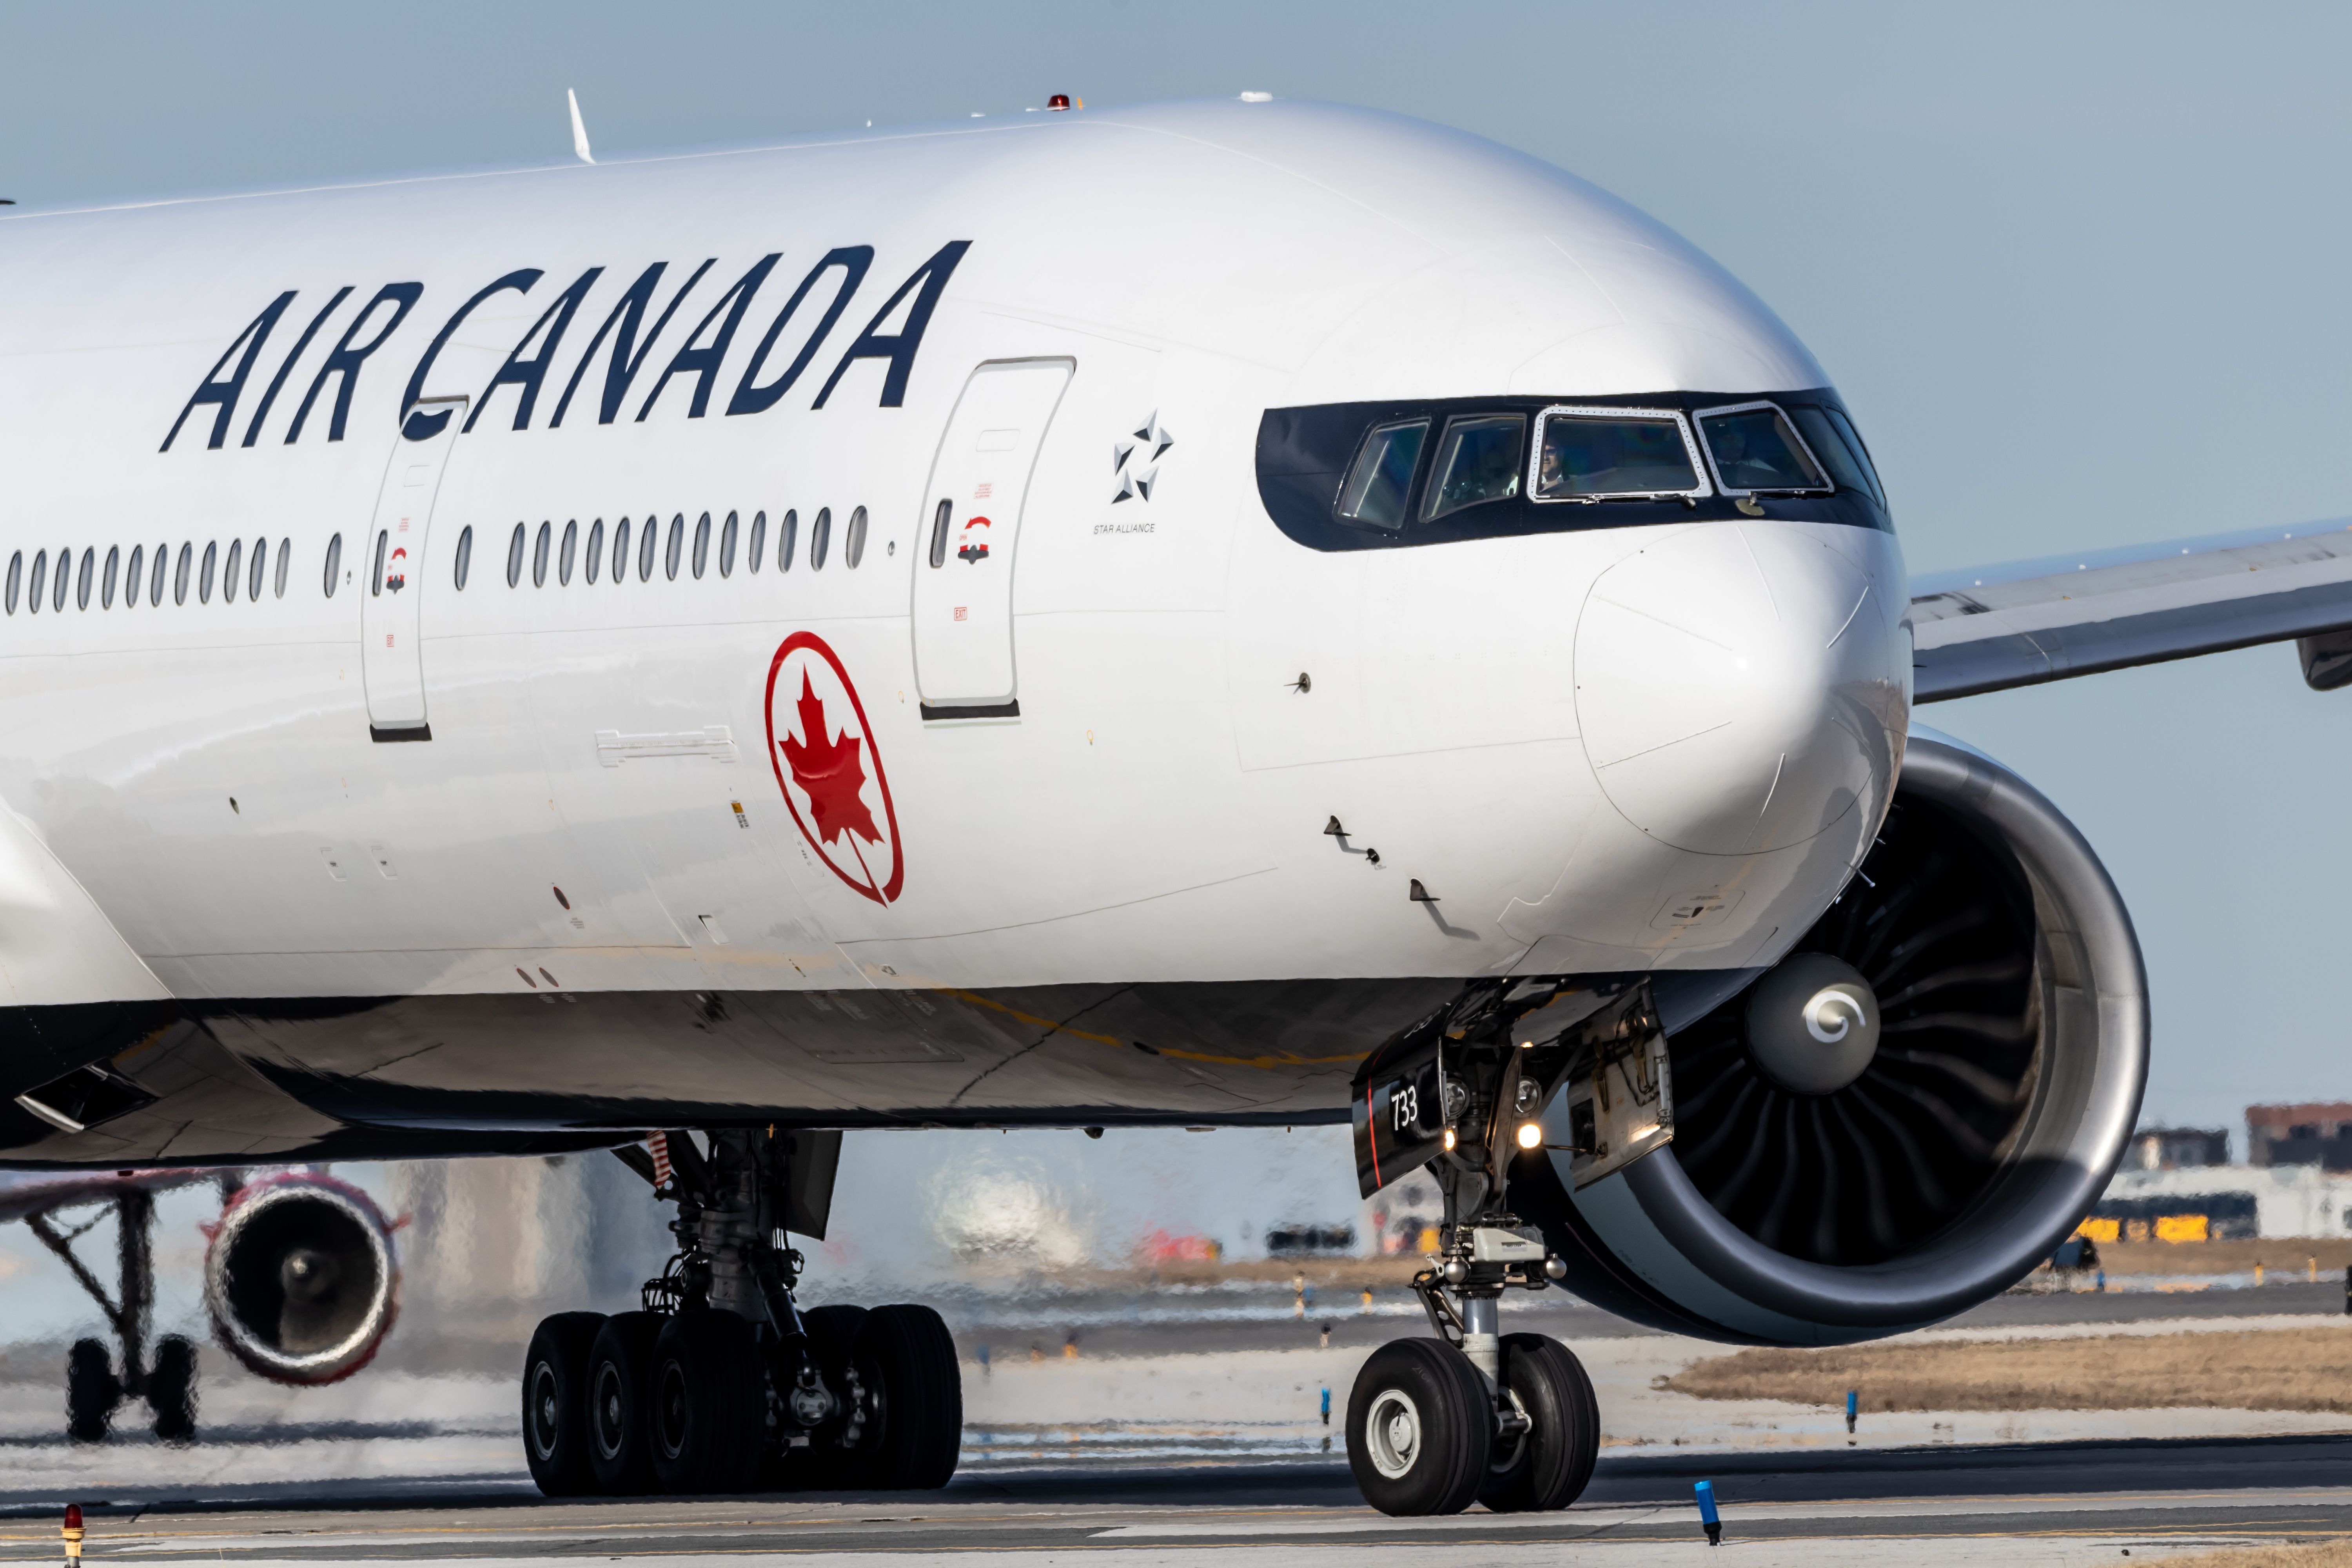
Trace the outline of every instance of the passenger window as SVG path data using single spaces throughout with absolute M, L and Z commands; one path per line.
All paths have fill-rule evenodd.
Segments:
M 1390 530 L 1400 528 L 1404 520 L 1407 498 L 1429 424 L 1424 420 L 1378 426 L 1367 437 L 1341 488 L 1338 507 L 1339 517 Z
M 943 498 L 937 504 L 928 555 L 929 564 L 935 569 L 942 567 L 945 560 L 952 508 L 950 500 Z
M 1719 488 L 1727 493 L 1820 491 L 1829 489 L 1828 480 L 1783 413 L 1773 404 L 1759 403 L 1699 413 L 1698 422 Z
M 860 506 L 854 510 L 848 524 L 845 539 L 845 560 L 846 567 L 855 570 L 861 563 L 867 531 L 868 515 L 866 508 Z
M 1453 418 L 1444 428 L 1422 516 L 1429 521 L 1481 503 L 1517 497 L 1523 470 L 1524 416 L 1517 414 Z
M 777 571 L 786 573 L 792 569 L 795 554 L 797 536 L 797 510 L 788 510 L 780 522 L 776 553 Z
M 379 529 L 372 566 L 370 596 L 381 596 L 383 585 L 384 568 L 388 541 L 388 531 Z
M 506 574 L 510 589 L 519 586 L 523 564 L 526 544 L 526 525 L 520 522 L 515 525 L 510 539 L 509 551 Z
M 105 563 L 100 595 L 101 608 L 111 608 L 117 586 L 120 563 L 119 547 L 110 546 Z
M 466 587 L 469 573 L 473 528 L 468 525 L 462 529 L 455 555 L 453 579 L 456 589 L 461 591 Z M 283 580 L 284 554 L 281 547 L 281 584 Z
M 707 511 L 699 515 L 694 536 L 692 562 L 693 575 L 698 581 L 704 576 L 708 563 L 711 532 L 711 515 Z
M 278 564 L 275 576 L 274 596 L 282 599 L 287 588 L 290 561 L 290 539 L 282 537 L 278 551 Z M 135 580 L 136 569 L 134 564 L 132 574 Z
M 567 521 L 567 526 L 562 540 L 558 574 L 560 585 L 568 585 L 573 572 L 577 544 L 577 530 L 576 520 Z
M 829 507 L 820 510 L 813 524 L 809 563 L 812 570 L 822 570 L 827 559 L 831 524 Z
M 749 570 L 756 574 L 761 569 L 767 528 L 766 513 L 762 510 L 756 513 L 751 528 L 747 554 Z
M 56 556 L 52 590 L 51 607 L 53 611 L 61 613 L 70 590 L 72 573 L 72 550 L 68 547 L 60 550 Z
M 721 531 L 719 551 L 719 569 L 722 577 L 731 576 L 736 552 L 738 527 L 738 514 L 731 510 L 727 516 Z
M 593 585 L 598 581 L 603 553 L 605 530 L 601 518 L 593 521 L 585 547 L 583 565 L 586 584 Z
M 86 610 L 90 600 L 95 576 L 95 554 L 93 547 L 84 547 L 77 587 L 77 609 Z
M 227 555 L 223 582 L 224 603 L 233 603 L 236 599 L 243 558 L 243 543 L 241 540 L 233 540 Z
M 664 561 L 666 579 L 673 582 L 678 574 L 683 555 L 684 525 L 682 513 L 675 514 L 669 528 L 667 543 Z
M 38 614 L 42 607 L 47 564 L 47 552 L 44 550 L 37 552 L 31 574 L 28 605 L 31 613 Z
M 617 585 L 625 582 L 627 576 L 630 552 L 631 521 L 625 516 L 615 524 L 612 566 L 612 579 Z
M 325 596 L 331 598 L 336 592 L 340 572 L 340 559 L 341 548 L 341 535 L 338 532 L 331 536 L 325 558 L 323 579 Z M 163 566 L 163 555 L 159 546 L 156 569 L 159 589 Z
M 142 587 L 144 559 L 143 544 L 133 548 L 125 577 L 124 605 L 126 608 L 134 607 L 139 601 Z M 13 583 L 15 569 L 12 562 L 11 576 L 10 610 L 14 610 L 14 598 Z
M 192 576 L 194 555 L 192 543 L 184 542 L 178 551 L 173 576 L 173 597 L 175 605 L 184 605 L 187 596 Z
M 216 563 L 216 542 L 208 542 L 202 562 L 198 595 L 200 604 L 208 604 L 215 580 Z
M 543 586 L 548 573 L 551 536 L 551 524 L 544 520 L 536 534 L 532 563 L 532 578 L 535 587 Z
M 12 553 L 7 573 L 5 587 L 5 610 L 11 616 L 16 612 L 22 584 L 23 557 L 20 550 Z
M 253 545 L 247 587 L 247 600 L 257 602 L 261 596 L 267 557 L 267 540 L 265 536 L 257 538 Z
M 1695 451 L 1681 415 L 1669 411 L 1573 408 L 1548 409 L 1540 417 L 1533 499 L 1541 501 L 1595 501 L 1615 498 L 1698 497 L 1710 492 L 1696 470 Z
M 658 531 L 657 517 L 649 515 L 641 531 L 642 535 L 638 558 L 638 575 L 641 582 L 649 582 L 653 572 Z

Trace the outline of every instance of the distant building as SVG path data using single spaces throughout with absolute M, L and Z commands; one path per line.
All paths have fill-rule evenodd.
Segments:
M 2315 1165 L 2330 1171 L 2352 1171 L 2352 1102 L 2309 1102 L 2305 1103 L 2249 1106 L 2245 1113 L 2249 1135 L 2249 1163 L 2254 1166 Z
M 2335 1174 L 2310 1165 L 2261 1169 L 2241 1165 L 2150 1170 L 2133 1169 L 2128 1163 L 2116 1175 L 2081 1232 L 2100 1242 L 2332 1237 L 2352 1232 L 2352 1176 Z
M 2154 1171 L 2226 1165 L 2229 1162 L 2229 1134 L 2227 1130 L 2153 1128 L 2144 1128 L 2135 1133 L 2126 1163 L 2127 1168 Z
M 1270 1257 L 1343 1257 L 1355 1253 L 1357 1246 L 1356 1227 L 1347 1223 L 1322 1225 L 1293 1224 L 1268 1227 L 1264 1237 Z

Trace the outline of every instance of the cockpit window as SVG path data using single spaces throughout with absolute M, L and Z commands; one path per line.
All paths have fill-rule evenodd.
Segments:
M 1523 466 L 1525 416 L 1513 414 L 1454 418 L 1446 423 L 1422 513 L 1423 521 L 1433 520 L 1483 503 L 1518 496 Z
M 1423 420 L 1376 426 L 1366 437 L 1341 488 L 1337 510 L 1339 517 L 1389 530 L 1399 529 L 1404 521 L 1409 491 L 1429 427 L 1428 421 Z
M 1293 542 L 1318 552 L 1417 548 L 1454 542 L 1672 523 L 1769 518 L 1892 531 L 1878 479 L 1833 388 L 1657 391 L 1564 397 L 1506 394 L 1439 399 L 1393 399 L 1266 408 L 1260 419 L 1255 459 L 1259 498 L 1272 521 Z
M 1840 486 L 1870 494 L 1883 507 L 1885 503 L 1885 493 L 1858 435 L 1841 411 L 1810 405 L 1790 405 L 1788 411 L 1808 445 L 1822 460 Z
M 1532 485 L 1533 498 L 1539 501 L 1706 496 L 1709 489 L 1696 470 L 1696 455 L 1682 416 L 1675 411 L 1570 406 L 1546 409 L 1540 416 L 1538 451 Z
M 1766 492 L 1794 493 L 1829 490 L 1830 482 L 1785 416 L 1775 404 L 1759 403 L 1699 412 L 1697 418 L 1720 489 L 1730 494 Z

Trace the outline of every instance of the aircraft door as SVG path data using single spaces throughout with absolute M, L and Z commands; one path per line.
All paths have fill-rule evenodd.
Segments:
M 361 598 L 362 627 L 362 671 L 372 733 L 378 740 L 429 739 L 419 634 L 425 537 L 438 486 L 460 426 L 466 398 L 425 399 L 419 409 L 447 407 L 453 411 L 436 434 L 422 441 L 399 440 L 385 474 L 371 527 L 362 545 L 361 560 L 366 581 Z
M 1025 495 L 1045 434 L 1075 368 L 1075 361 L 1056 358 L 991 362 L 975 368 L 951 415 L 929 485 L 914 570 L 912 619 L 917 682 L 923 718 L 1008 717 L 1019 714 L 1012 606 L 1013 561 Z

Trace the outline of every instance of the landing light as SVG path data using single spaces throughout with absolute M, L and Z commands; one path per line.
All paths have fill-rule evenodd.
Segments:
M 1445 1150 L 1451 1152 L 1456 1145 L 1456 1134 L 1453 1129 L 1449 1128 L 1444 1131 L 1443 1140 L 1443 1145 Z
M 1519 1147 L 1526 1150 L 1533 1150 L 1539 1146 L 1543 1138 L 1542 1129 L 1537 1122 L 1523 1123 L 1517 1130 L 1517 1140 Z

